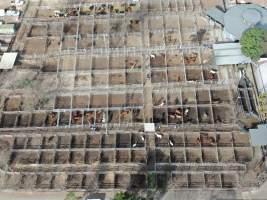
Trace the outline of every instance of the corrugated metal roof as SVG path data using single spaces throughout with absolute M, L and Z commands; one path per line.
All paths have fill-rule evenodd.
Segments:
M 241 45 L 238 43 L 221 43 L 219 44 L 213 44 L 213 45 L 215 60 L 216 65 L 228 65 L 246 63 L 250 63 L 251 61 L 252 60 L 244 55 L 243 54 L 241 50 Z
M 264 125 L 260 125 L 259 124 L 258 129 L 250 129 L 251 142 L 253 146 L 260 146 L 267 145 L 267 126 L 266 124 Z
M 4 53 L 1 59 L 0 65 L 0 69 L 12 69 L 16 60 L 17 56 L 17 52 L 13 52 L 11 53 Z
M 255 75 L 257 82 L 258 90 L 261 92 L 267 92 L 267 58 L 261 58 L 258 63 L 259 65 L 255 70 Z
M 1 25 L 0 26 L 0 34 L 14 34 L 15 32 L 15 25 L 13 24 L 3 24 Z

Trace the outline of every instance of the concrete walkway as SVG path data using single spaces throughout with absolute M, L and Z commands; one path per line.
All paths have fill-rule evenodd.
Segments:
M 196 200 L 194 199 L 203 200 L 210 200 L 223 199 L 230 200 L 234 199 L 253 200 L 253 199 L 266 200 L 267 194 L 267 181 L 262 186 L 262 187 L 257 190 L 250 192 L 244 192 L 233 190 L 225 190 L 221 191 L 215 190 L 186 190 L 170 191 L 162 195 L 156 196 L 154 200 Z M 0 200 L 63 200 L 66 196 L 67 192 L 0 192 Z M 109 192 L 105 194 L 105 199 L 108 200 L 112 199 L 114 192 Z M 78 196 L 84 196 L 81 192 Z
M 64 200 L 65 197 L 67 193 L 65 192 L 0 192 L 0 200 Z
M 64 200 L 67 194 L 67 192 L 17 192 L 11 191 L 9 192 L 0 192 L 0 200 Z M 85 193 L 81 192 L 79 193 L 75 193 L 77 197 L 82 197 L 81 200 L 85 200 L 85 196 L 89 196 L 92 198 L 96 198 L 94 199 L 101 198 L 107 200 L 109 200 L 113 198 L 114 194 L 114 192 L 101 193 L 96 195 L 97 194 L 92 194 L 90 195 L 89 193 L 85 195 Z
M 265 182 L 259 189 L 249 192 L 244 192 L 243 194 L 243 198 L 246 200 L 251 200 L 255 199 L 260 200 L 266 200 L 267 198 L 267 182 Z

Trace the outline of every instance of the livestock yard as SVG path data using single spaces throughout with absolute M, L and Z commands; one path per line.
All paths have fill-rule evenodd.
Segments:
M 240 111 L 237 95 L 238 69 L 229 66 L 217 67 L 214 63 L 212 44 L 223 40 L 222 27 L 205 17 L 205 10 L 213 6 L 224 6 L 223 0 L 148 0 L 135 3 L 128 1 L 110 1 L 94 3 L 88 0 L 55 4 L 45 0 L 38 2 L 29 1 L 12 47 L 19 55 L 13 70 L 0 74 L 0 104 L 1 188 L 21 190 L 59 190 L 66 189 L 78 191 L 115 190 L 154 188 L 167 189 L 192 188 L 214 188 L 218 189 L 252 187 L 259 185 L 256 178 L 258 171 L 254 169 L 260 160 L 258 150 L 251 147 L 249 134 L 241 132 L 237 117 Z M 144 123 L 155 123 L 155 132 L 144 132 Z M 54 11 L 63 9 L 71 14 L 66 17 L 54 16 Z

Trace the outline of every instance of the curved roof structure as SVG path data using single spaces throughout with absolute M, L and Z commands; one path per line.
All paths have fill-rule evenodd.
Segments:
M 217 14 L 219 12 L 215 12 L 216 8 L 212 9 L 208 11 L 208 15 L 215 20 L 223 24 L 225 28 L 226 31 L 234 36 L 235 38 L 240 39 L 242 35 L 243 32 L 252 27 L 257 27 L 267 29 L 267 9 L 264 8 L 258 5 L 252 4 L 243 4 L 241 5 L 237 5 L 232 7 L 225 12 L 227 13 L 223 13 L 223 17 L 222 18 L 222 14 Z
M 225 29 L 236 37 L 239 38 L 241 37 L 243 32 L 248 29 L 252 27 L 257 26 L 261 27 L 264 26 L 267 28 L 267 10 L 257 5 L 251 4 L 247 4 L 243 5 L 238 5 L 231 8 L 225 13 L 224 18 L 224 23 Z

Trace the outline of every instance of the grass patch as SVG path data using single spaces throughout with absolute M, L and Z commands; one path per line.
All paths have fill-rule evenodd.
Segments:
M 156 189 L 157 187 L 157 176 L 155 172 L 149 172 L 147 177 L 148 187 L 150 189 Z

